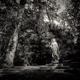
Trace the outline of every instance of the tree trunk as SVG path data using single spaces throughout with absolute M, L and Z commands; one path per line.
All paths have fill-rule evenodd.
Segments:
M 6 51 L 5 62 L 4 66 L 13 66 L 14 59 L 17 45 L 18 41 L 18 37 L 19 31 L 21 24 L 21 22 L 19 22 L 18 27 L 17 25 L 12 36 L 11 35 L 11 39 L 10 39 L 8 47 Z

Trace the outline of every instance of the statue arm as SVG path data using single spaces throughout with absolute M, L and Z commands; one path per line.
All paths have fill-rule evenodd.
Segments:
M 56 41 L 54 45 L 56 49 L 58 54 L 60 54 L 59 49 L 58 43 Z
M 60 54 L 59 47 L 57 43 L 57 48 L 58 54 Z

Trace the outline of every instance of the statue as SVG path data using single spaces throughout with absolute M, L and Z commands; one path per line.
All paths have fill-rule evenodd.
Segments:
M 60 59 L 59 54 L 60 54 L 59 49 L 58 43 L 57 43 L 55 38 L 53 38 L 49 44 L 52 51 L 52 58 L 53 58 L 55 62 L 59 62 L 59 57 Z

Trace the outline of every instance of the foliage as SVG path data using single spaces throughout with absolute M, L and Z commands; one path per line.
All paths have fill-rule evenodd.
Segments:
M 20 28 L 19 36 L 16 53 L 14 61 L 14 65 L 26 65 L 24 64 L 33 65 L 37 65 L 49 63 L 51 62 L 51 50 L 49 46 L 49 44 L 50 40 L 54 37 L 56 38 L 59 45 L 61 55 L 59 56 L 63 59 L 68 58 L 69 60 L 69 55 L 71 59 L 72 57 L 72 55 L 76 53 L 76 50 L 74 48 L 76 42 L 74 41 L 77 40 L 77 34 L 78 36 L 77 30 L 74 24 L 75 23 L 76 25 L 78 21 L 75 16 L 71 13 L 75 8 L 74 6 L 74 9 L 72 4 L 69 6 L 66 5 L 66 10 L 65 10 L 61 13 L 58 16 L 57 13 L 58 8 L 59 10 L 59 5 L 56 4 L 56 1 L 50 0 L 46 1 L 48 0 L 43 1 L 37 0 L 33 0 L 35 1 L 24 3 L 27 5 L 29 5 L 29 7 L 25 8 L 24 7 L 20 5 L 16 5 L 16 3 L 12 4 L 12 6 L 6 6 L 2 4 L 1 3 L 0 10 L 0 41 L 2 44 L 0 46 L 0 59 L 2 62 L 0 64 L 2 64 L 5 56 L 6 50 L 6 49 L 8 46 L 9 41 L 12 34 L 13 34 L 14 30 L 17 26 L 14 25 L 20 21 L 21 21 L 22 24 Z M 45 20 L 44 17 L 44 16 L 47 15 L 48 22 L 43 21 Z M 65 4 L 69 4 L 69 2 L 68 2 Z M 74 13 L 75 14 L 78 12 Z M 79 15 L 78 13 L 77 16 Z M 76 20 L 77 22 L 75 22 Z M 33 5 L 30 5 L 31 4 Z

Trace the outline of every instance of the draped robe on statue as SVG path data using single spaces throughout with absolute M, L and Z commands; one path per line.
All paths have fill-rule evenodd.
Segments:
M 59 60 L 59 49 L 58 44 L 54 38 L 51 42 L 50 46 L 52 51 L 52 58 L 55 60 Z

